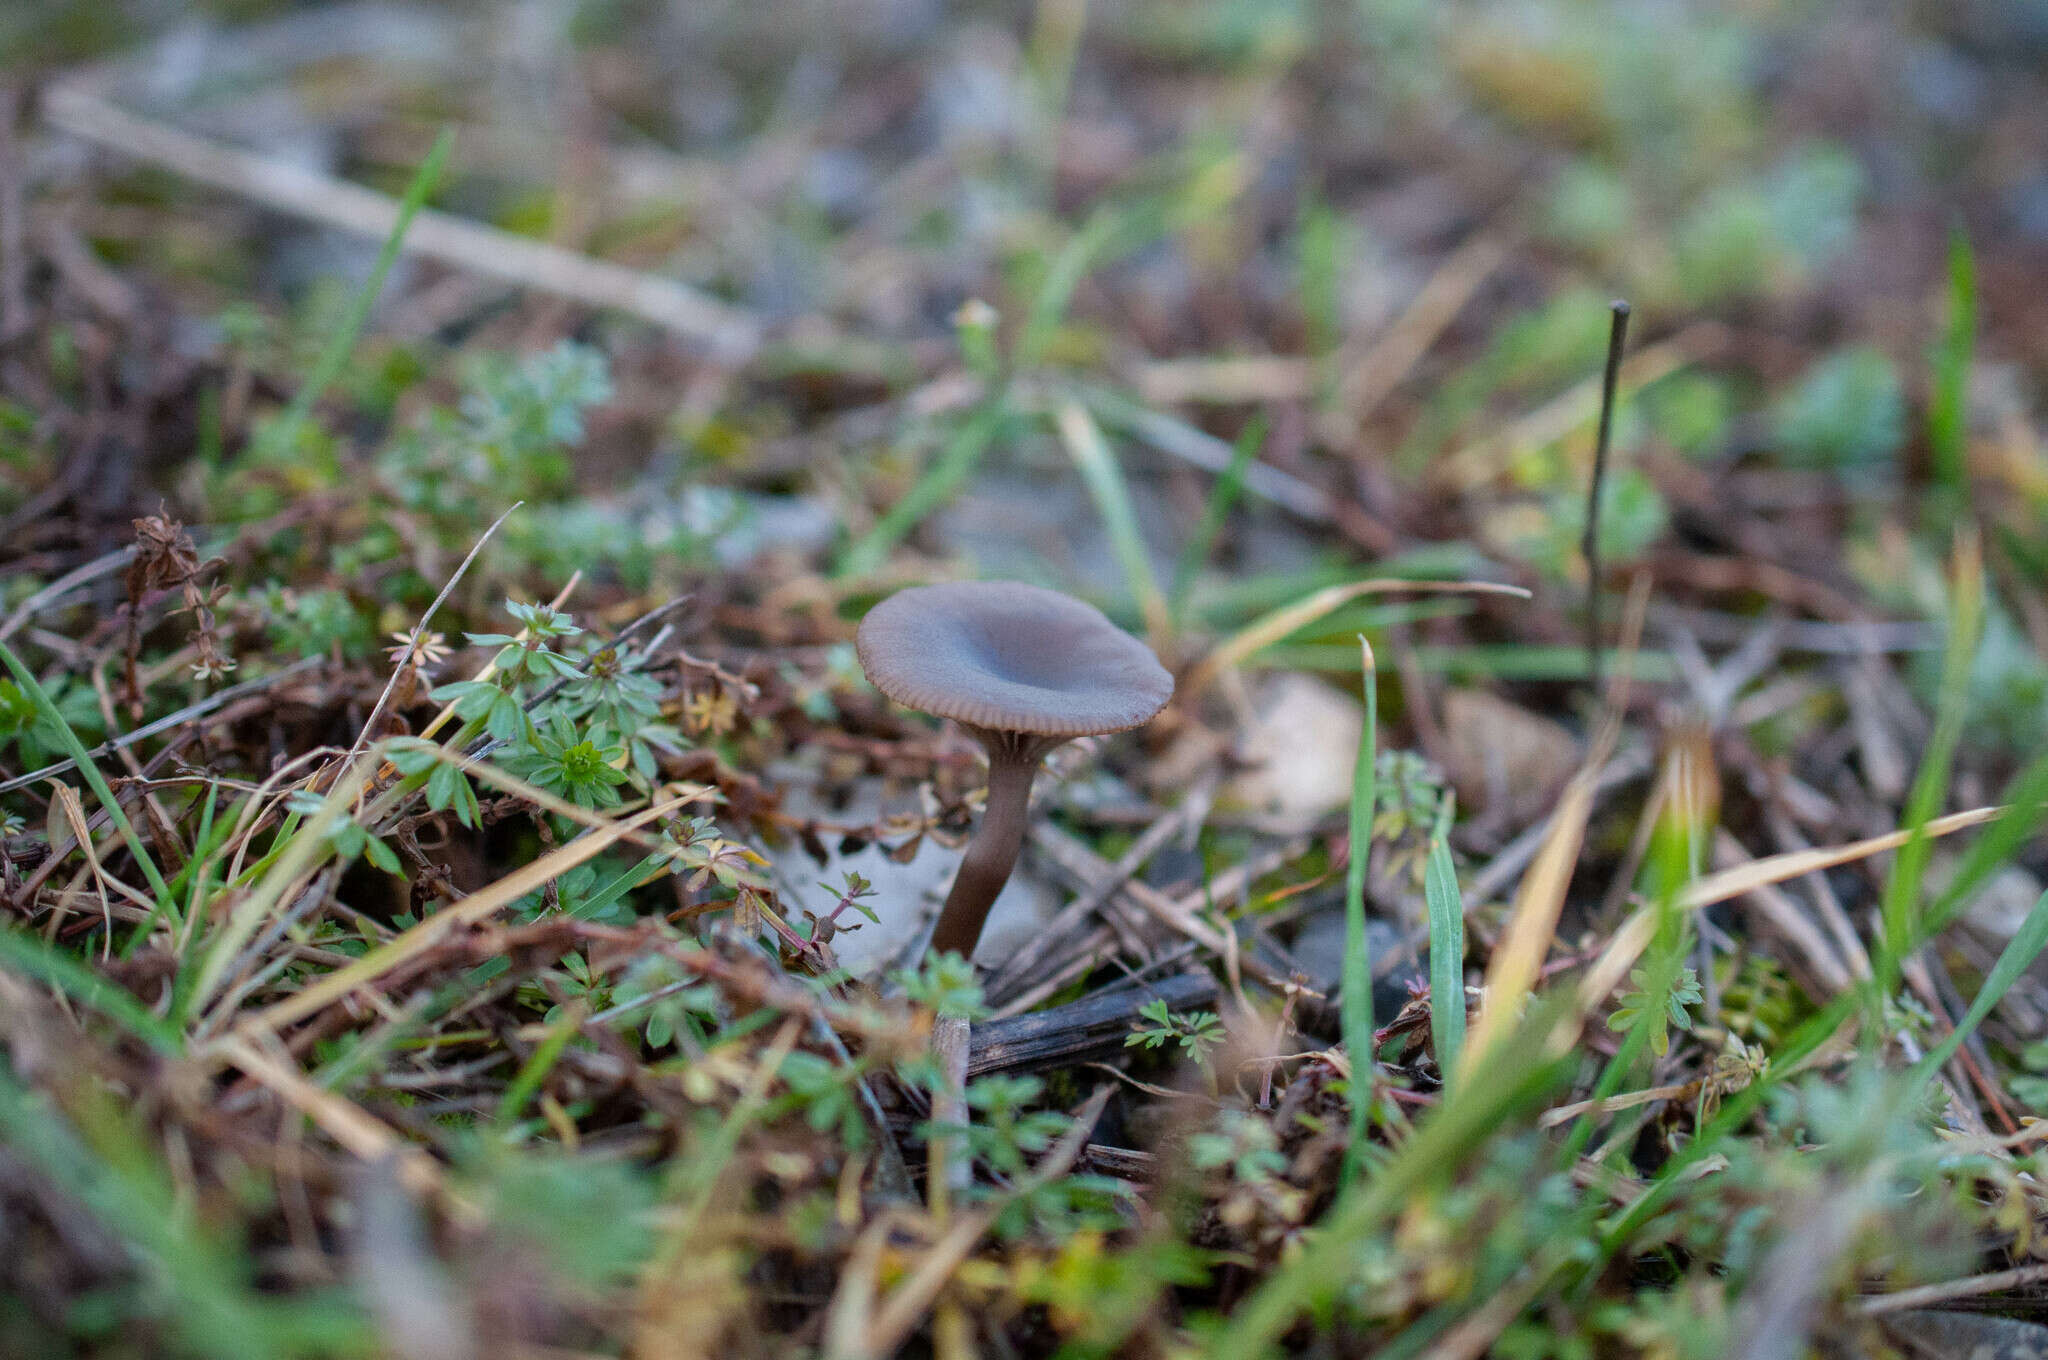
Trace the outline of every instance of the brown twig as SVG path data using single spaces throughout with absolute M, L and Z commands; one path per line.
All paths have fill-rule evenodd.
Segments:
M 399 204 L 387 195 L 285 161 L 229 146 L 123 109 L 97 91 L 101 72 L 92 71 L 56 83 L 44 92 L 44 115 L 58 130 L 278 210 L 374 239 L 389 237 L 398 218 Z M 629 312 L 731 360 L 749 354 L 760 344 L 763 328 L 756 318 L 676 281 L 604 261 L 433 210 L 418 212 L 401 244 L 407 253 L 595 306 Z

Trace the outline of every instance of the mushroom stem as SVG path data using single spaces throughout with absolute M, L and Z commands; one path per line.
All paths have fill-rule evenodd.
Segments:
M 990 772 L 984 815 L 960 865 L 935 928 L 930 947 L 934 951 L 952 951 L 971 959 L 992 905 L 1012 872 L 1026 830 L 1030 792 L 1042 751 L 1005 749 L 1014 743 L 989 742 Z

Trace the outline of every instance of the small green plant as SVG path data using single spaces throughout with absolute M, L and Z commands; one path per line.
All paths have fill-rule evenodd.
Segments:
M 1905 439 L 1906 411 L 1904 394 L 1896 368 L 1885 354 L 1871 346 L 1855 346 L 1826 356 L 1808 370 L 1774 410 L 1773 425 L 1780 455 L 1796 465 L 1842 471 L 1889 468 Z
M 869 1143 L 868 1129 L 861 1112 L 856 1083 L 861 1074 L 858 1066 L 834 1062 L 816 1054 L 798 1049 L 786 1055 L 779 1072 L 794 1102 L 802 1109 L 806 1124 L 818 1133 L 834 1132 L 848 1149 L 864 1149 Z
M 393 766 L 408 777 L 426 775 L 424 790 L 430 810 L 452 812 L 462 826 L 474 828 L 480 825 L 480 810 L 474 787 L 458 765 L 447 759 L 442 749 L 431 742 L 416 738 L 400 738 L 386 749 Z
M 972 964 L 957 953 L 942 952 L 927 955 L 915 969 L 899 971 L 894 977 L 909 1000 L 940 1015 L 976 1019 L 983 1018 L 989 1013 L 983 1002 L 983 993 Z
M 629 650 L 602 644 L 573 657 L 555 645 L 584 631 L 565 614 L 547 605 L 507 601 L 506 609 L 522 626 L 520 634 L 468 633 L 471 645 L 498 648 L 486 678 L 457 681 L 436 687 L 430 697 L 449 704 L 465 723 L 464 736 L 480 732 L 493 740 L 492 758 L 517 776 L 583 807 L 606 808 L 621 803 L 625 786 L 647 792 L 659 776 L 658 756 L 679 750 L 685 740 L 679 730 L 660 720 L 661 685 L 636 670 L 641 659 Z M 474 796 L 461 772 L 445 765 L 429 773 L 427 795 L 431 808 L 452 808 L 468 824 L 474 817 Z M 414 740 L 395 745 L 393 763 L 410 776 L 429 770 L 441 757 L 436 749 Z
M 1647 1022 L 1650 1048 L 1660 1059 L 1669 1053 L 1671 1027 L 1688 1033 L 1694 1025 L 1689 1007 L 1699 1005 L 1705 997 L 1697 975 L 1691 967 L 1684 967 L 1662 1006 L 1657 1006 L 1651 995 L 1651 985 L 1647 970 L 1638 967 L 1630 972 L 1631 989 L 1623 995 L 1621 1003 L 1610 1016 L 1607 1023 L 1613 1031 L 1624 1034 Z
M 661 855 L 688 872 L 687 886 L 696 891 L 713 882 L 728 890 L 765 889 L 766 883 L 755 867 L 763 862 L 760 856 L 743 845 L 722 835 L 714 819 L 707 816 L 683 819 L 663 829 Z
M 870 881 L 856 871 L 848 870 L 844 875 L 841 888 L 834 889 L 821 881 L 818 886 L 828 892 L 836 892 L 837 900 L 833 908 L 822 917 L 806 912 L 811 917 L 809 938 L 820 943 L 828 943 L 839 932 L 860 929 L 860 923 L 842 924 L 840 918 L 849 910 L 857 912 L 871 924 L 879 924 L 879 917 L 865 900 L 876 895 L 878 891 Z
M 626 749 L 601 725 L 580 731 L 568 717 L 557 711 L 550 713 L 545 721 L 534 725 L 503 761 L 509 770 L 537 786 L 586 808 L 613 807 L 623 800 L 618 788 L 632 778 L 621 766 L 626 762 Z
M 1443 796 L 1444 778 L 1424 757 L 1413 751 L 1389 750 L 1379 753 L 1377 760 L 1378 804 L 1372 827 L 1372 839 L 1380 851 L 1379 872 L 1420 887 L 1430 844 L 1430 833 Z
M 550 1026 L 561 1020 L 569 1002 L 581 1001 L 588 1010 L 603 1010 L 612 1004 L 615 978 L 609 973 L 593 968 L 587 956 L 579 951 L 573 951 L 561 957 L 550 976 L 550 984 L 567 1000 L 556 1001 L 550 989 L 537 981 L 521 984 L 515 993 L 528 1004 L 543 1011 L 542 1022 Z
M 1599 554 L 1606 563 L 1633 561 L 1663 537 L 1669 525 L 1669 508 L 1657 486 L 1640 468 L 1627 464 L 1611 468 L 1600 511 Z M 1560 488 L 1547 496 L 1542 532 L 1524 546 L 1534 564 L 1562 580 L 1582 572 L 1580 552 L 1587 515 L 1584 492 Z
M 1704 458 L 1718 450 L 1735 415 L 1736 404 L 1727 382 L 1713 375 L 1688 371 L 1672 375 L 1646 388 L 1641 395 L 1641 406 L 1654 432 L 1686 455 Z
M 1221 1185 L 1213 1188 L 1219 1221 L 1261 1243 L 1291 1233 L 1301 1222 L 1309 1197 L 1286 1179 L 1289 1165 L 1273 1123 L 1245 1109 L 1224 1109 L 1209 1127 L 1189 1137 L 1187 1148 L 1188 1164 L 1196 1171 L 1207 1173 Z
M 570 464 L 563 447 L 582 438 L 586 410 L 610 397 L 611 382 L 605 357 L 585 346 L 565 341 L 540 355 L 524 360 L 489 354 L 474 361 L 463 395 L 455 408 L 434 407 L 420 427 L 396 441 L 381 462 L 388 482 L 399 491 L 407 509 L 433 512 L 438 518 L 459 510 L 465 496 L 490 488 L 493 501 L 558 499 L 568 488 Z
M 1217 1126 L 1191 1136 L 1188 1146 L 1190 1163 L 1197 1170 L 1226 1170 L 1234 1179 L 1247 1184 L 1256 1184 L 1284 1174 L 1287 1169 L 1287 1159 L 1280 1150 L 1272 1125 L 1241 1110 L 1225 1110 L 1219 1117 Z
M 613 991 L 614 1007 L 622 1012 L 615 1022 L 628 1028 L 637 1025 L 650 1049 L 660 1049 L 685 1037 L 700 1045 L 708 1038 L 707 1024 L 716 1023 L 720 1012 L 718 993 L 710 986 L 697 981 L 665 954 L 654 954 L 635 961 L 620 978 Z
M 2040 1115 L 2048 1112 L 2048 1039 L 2027 1044 L 2018 1054 L 2020 1064 L 2025 1070 L 2009 1080 L 2008 1085 L 2014 1096 L 2032 1113 Z
M 533 920 L 552 910 L 567 916 L 613 925 L 628 925 L 635 917 L 631 903 L 622 895 L 605 891 L 622 871 L 610 856 L 591 863 L 577 866 L 559 877 L 550 888 L 524 895 L 515 901 L 514 910 L 524 919 Z
M 627 1282 L 646 1260 L 653 1245 L 660 1196 L 655 1178 L 627 1159 L 570 1155 L 552 1147 L 519 1148 L 494 1138 L 472 1137 L 457 1140 L 457 1171 L 465 1196 L 488 1211 L 491 1230 L 488 1246 L 497 1259 L 527 1260 L 585 1290 Z
M 607 644 L 588 650 L 580 660 L 580 673 L 570 677 L 553 705 L 553 712 L 577 722 L 587 722 L 619 736 L 629 750 L 632 767 L 646 780 L 657 776 L 659 754 L 678 752 L 687 742 L 679 730 L 660 720 L 662 684 L 640 671 L 645 659 L 630 649 Z
M 1036 1162 L 1070 1126 L 1067 1115 L 1035 1106 L 1044 1097 L 1044 1083 L 1037 1077 L 996 1075 L 970 1082 L 965 1095 L 973 1116 L 967 1127 L 926 1125 L 927 1137 L 948 1133 L 964 1138 L 972 1156 L 1012 1187 L 977 1183 L 970 1191 L 970 1199 L 1001 1202 L 992 1228 L 998 1235 L 1015 1240 L 1034 1230 L 1058 1238 L 1080 1231 L 1110 1229 L 1120 1222 L 1115 1206 L 1131 1189 L 1123 1182 L 1102 1176 L 1071 1174 L 1043 1179 L 1031 1175 Z
M 1177 1043 L 1190 1060 L 1199 1065 L 1205 1064 L 1210 1053 L 1227 1041 L 1227 1032 L 1215 1012 L 1199 1011 L 1176 1016 L 1171 1014 L 1166 999 L 1160 998 L 1146 1003 L 1139 1011 L 1146 1024 L 1134 1024 L 1134 1032 L 1126 1037 L 1125 1046 L 1156 1050 L 1170 1043 Z

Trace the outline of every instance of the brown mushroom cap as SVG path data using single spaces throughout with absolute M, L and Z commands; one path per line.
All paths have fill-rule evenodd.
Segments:
M 1121 630 L 1094 607 L 1053 590 L 1014 582 L 963 582 L 908 588 L 872 607 L 859 626 L 855 647 L 869 680 L 888 697 L 908 707 L 990 731 L 1016 732 L 1063 739 L 1119 731 L 1140 725 L 1156 714 L 1173 694 L 1173 679 L 1142 642 Z

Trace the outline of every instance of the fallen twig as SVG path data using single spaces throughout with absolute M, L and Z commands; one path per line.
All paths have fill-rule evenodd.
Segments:
M 224 144 L 123 109 L 99 91 L 107 72 L 94 68 L 55 83 L 43 93 L 44 114 L 51 125 L 74 136 L 284 212 L 377 239 L 389 237 L 400 208 L 388 195 L 281 160 Z M 402 246 L 405 252 L 525 287 L 636 315 L 734 362 L 749 356 L 761 342 L 763 326 L 757 318 L 681 283 L 440 212 L 424 210 L 417 214 Z

